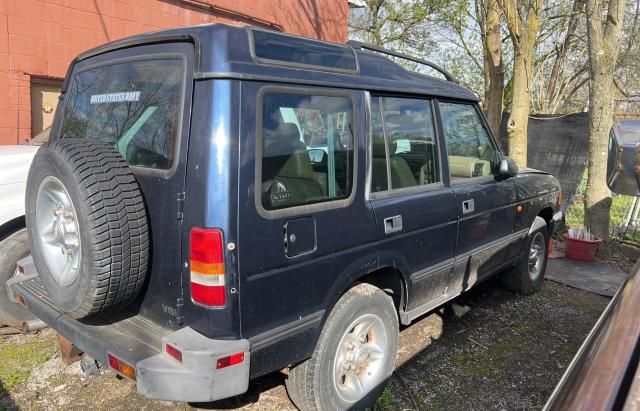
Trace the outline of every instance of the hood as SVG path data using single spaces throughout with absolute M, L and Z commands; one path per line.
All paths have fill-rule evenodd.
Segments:
M 549 175 L 550 173 L 532 168 L 528 167 L 520 167 L 518 173 L 519 174 L 538 174 Z
M 13 146 L 0 146 L 0 185 L 12 184 L 26 181 L 29 168 L 35 154 L 39 147 L 35 146 L 19 145 Z

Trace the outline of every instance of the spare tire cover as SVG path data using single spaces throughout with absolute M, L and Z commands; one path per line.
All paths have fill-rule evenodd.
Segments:
M 149 242 L 147 216 L 140 188 L 126 161 L 113 146 L 91 139 L 65 138 L 38 149 L 28 175 L 26 198 L 26 219 L 33 258 L 41 280 L 44 284 L 49 296 L 58 307 L 73 318 L 81 318 L 129 304 L 138 294 L 144 284 L 149 258 Z

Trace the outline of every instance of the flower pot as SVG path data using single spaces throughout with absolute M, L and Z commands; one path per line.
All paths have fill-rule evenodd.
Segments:
M 564 234 L 566 253 L 566 257 L 573 260 L 584 261 L 593 261 L 599 245 L 602 241 L 601 239 L 596 237 L 592 240 L 587 240 L 572 238 L 565 234 Z

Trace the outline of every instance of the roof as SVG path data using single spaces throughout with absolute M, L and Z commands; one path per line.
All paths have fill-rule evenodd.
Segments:
M 407 93 L 477 101 L 478 97 L 473 92 L 451 81 L 409 71 L 380 54 L 346 45 L 340 45 L 288 34 L 251 27 L 240 27 L 217 23 L 172 29 L 143 34 L 112 42 L 86 52 L 78 56 L 73 63 L 111 51 L 146 44 L 170 42 L 192 42 L 195 47 L 194 79 L 216 78 L 229 78 L 311 85 L 379 91 Z M 301 48 L 295 49 L 303 53 L 308 48 L 317 46 L 318 50 L 334 50 L 339 54 L 352 53 L 355 59 L 355 70 L 350 68 L 343 69 L 264 59 L 256 56 L 254 45 L 254 33 L 266 33 L 269 38 L 279 37 L 280 44 L 293 48 L 298 44 Z

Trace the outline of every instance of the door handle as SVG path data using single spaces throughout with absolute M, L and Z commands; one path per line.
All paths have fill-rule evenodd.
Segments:
M 390 234 L 396 232 L 402 231 L 403 227 L 402 222 L 402 218 L 401 214 L 396 216 L 390 217 L 384 219 L 385 234 Z
M 470 199 L 462 202 L 462 213 L 464 214 L 468 214 L 473 212 L 475 207 L 474 206 L 474 199 Z

